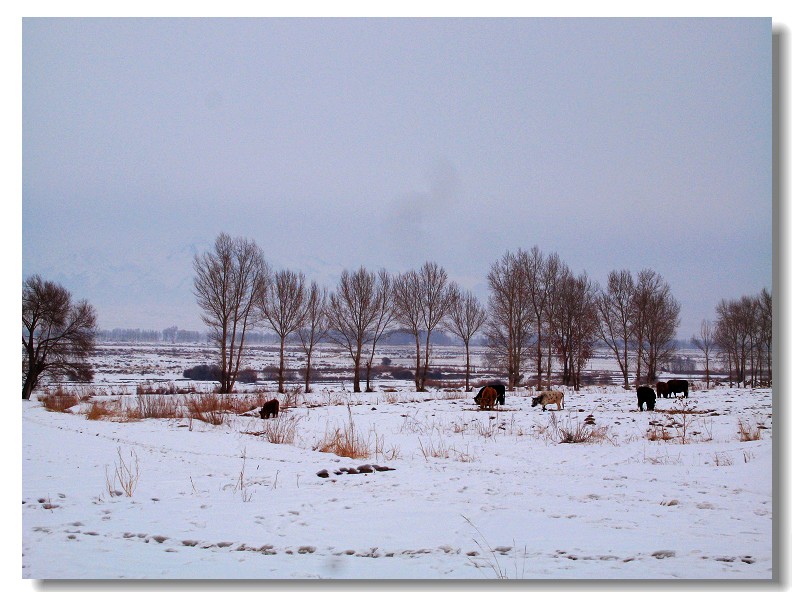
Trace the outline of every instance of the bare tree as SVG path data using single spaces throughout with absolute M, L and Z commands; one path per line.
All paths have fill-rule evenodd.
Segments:
M 214 250 L 195 257 L 193 264 L 196 275 L 194 279 L 194 292 L 198 304 L 203 311 L 202 320 L 210 329 L 212 338 L 220 347 L 220 393 L 232 393 L 243 355 L 246 332 L 255 325 L 254 305 L 260 301 L 267 287 L 269 276 L 269 269 L 262 252 L 255 242 L 242 238 L 233 238 L 222 232 L 215 241 Z
M 421 340 L 422 312 L 418 295 L 420 291 L 420 279 L 418 273 L 413 269 L 397 276 L 394 282 L 393 296 L 394 316 L 401 328 L 406 332 L 412 335 L 415 341 L 416 353 L 416 368 L 414 379 L 416 390 L 420 390 L 420 376 L 419 371 L 421 367 Z
M 702 351 L 705 359 L 705 372 L 707 388 L 709 390 L 710 382 L 710 362 L 715 344 L 715 330 L 712 324 L 709 320 L 703 319 L 700 326 L 699 334 L 692 337 L 691 341 L 695 347 Z
M 326 337 L 328 329 L 326 311 L 327 293 L 326 289 L 320 289 L 316 282 L 312 282 L 308 294 L 305 307 L 305 314 L 302 327 L 298 329 L 297 333 L 306 356 L 305 383 L 305 393 L 311 392 L 310 379 L 313 349 L 320 341 Z
M 765 348 L 772 349 L 771 316 L 771 303 L 769 295 L 765 292 L 755 296 L 744 296 L 736 300 L 721 300 L 716 308 L 717 319 L 715 332 L 717 345 L 723 351 L 729 366 L 730 384 L 733 379 L 745 386 L 749 381 L 754 385 L 761 376 L 761 367 L 768 359 L 768 378 L 770 370 L 769 353 L 765 353 Z
M 353 273 L 343 271 L 336 291 L 330 297 L 327 313 L 329 328 L 328 337 L 348 351 L 354 364 L 353 392 L 360 392 L 360 369 L 363 347 L 370 337 L 372 328 L 376 322 L 378 311 L 376 307 L 377 285 L 377 276 L 362 267 Z
M 647 381 L 652 382 L 656 380 L 659 367 L 669 362 L 676 349 L 676 331 L 680 323 L 680 305 L 671 293 L 669 286 L 658 275 L 659 281 L 657 288 L 651 295 L 646 313 L 646 344 L 645 353 Z
M 759 302 L 760 339 L 763 348 L 766 364 L 767 384 L 772 386 L 772 337 L 773 333 L 772 328 L 772 297 L 769 291 L 764 287 L 758 296 Z
M 511 391 L 519 385 L 523 377 L 523 365 L 527 362 L 532 331 L 532 313 L 527 286 L 527 280 L 524 266 L 519 263 L 523 256 L 519 250 L 517 255 L 508 252 L 498 261 L 493 264 L 487 277 L 490 289 L 488 318 L 485 330 L 488 346 L 490 360 L 507 371 L 508 387 Z
M 580 390 L 580 379 L 582 369 L 593 354 L 594 344 L 599 328 L 596 305 L 597 289 L 585 273 L 576 278 L 567 268 L 561 274 L 558 284 L 558 300 L 554 328 L 554 340 L 555 348 L 562 361 L 563 369 L 562 380 L 564 385 L 571 386 L 576 390 Z
M 629 348 L 633 335 L 633 324 L 631 320 L 631 305 L 635 287 L 631 273 L 627 270 L 610 272 L 606 288 L 601 290 L 596 301 L 596 305 L 599 318 L 599 337 L 613 353 L 622 374 L 624 388 L 629 389 Z
M 577 304 L 576 310 L 577 315 L 572 338 L 572 344 L 571 367 L 573 371 L 573 386 L 575 390 L 580 390 L 582 369 L 594 354 L 596 339 L 599 323 L 596 306 L 597 290 L 596 284 L 590 280 L 584 272 L 574 280 L 574 293 Z
M 431 334 L 447 315 L 451 302 L 448 289 L 448 280 L 446 271 L 435 262 L 426 262 L 420 270 L 404 274 L 397 279 L 394 294 L 395 315 L 402 327 L 416 338 L 416 373 L 415 377 L 416 387 L 419 392 L 425 391 L 425 385 L 431 357 Z M 425 336 L 423 360 L 421 362 L 420 344 L 421 335 Z
M 637 362 L 636 385 L 641 383 L 641 364 L 644 363 L 646 370 L 645 380 L 652 383 L 657 377 L 658 365 L 669 360 L 675 349 L 674 338 L 679 322 L 680 305 L 671 294 L 670 288 L 660 275 L 650 269 L 644 269 L 639 273 L 633 297 L 632 308 L 633 332 L 637 350 Z
M 716 307 L 715 341 L 727 366 L 730 387 L 735 379 L 739 382 L 742 378 L 739 361 L 740 357 L 739 353 L 744 340 L 740 332 L 739 313 L 739 307 L 736 301 L 721 300 Z
M 44 280 L 38 275 L 33 275 L 23 283 L 22 298 L 22 341 L 23 351 L 22 372 L 23 376 L 22 399 L 28 400 L 44 374 L 57 379 L 68 377 L 74 380 L 89 381 L 93 379 L 93 370 L 86 361 L 94 351 L 97 328 L 95 308 L 84 299 L 73 304 L 70 292 L 59 284 Z
M 393 281 L 387 270 L 381 269 L 378 273 L 378 277 L 377 292 L 375 300 L 375 308 L 377 312 L 374 324 L 367 339 L 370 344 L 369 352 L 369 356 L 366 362 L 366 392 L 372 392 L 373 388 L 371 385 L 371 372 L 377 343 L 394 321 L 393 292 Z
M 470 391 L 470 343 L 472 338 L 483 326 L 487 317 L 486 311 L 477 298 L 469 291 L 462 292 L 457 283 L 451 282 L 449 289 L 449 294 L 451 301 L 447 319 L 443 325 L 447 330 L 460 338 L 464 342 L 466 357 L 465 386 L 466 393 Z
M 555 332 L 556 313 L 560 297 L 560 280 L 564 274 L 568 269 L 567 265 L 563 263 L 557 253 L 551 253 L 546 260 L 544 278 L 547 294 L 545 321 L 546 327 L 544 333 L 547 337 L 545 340 L 547 350 L 546 355 L 546 367 L 545 374 L 547 378 L 547 383 L 549 386 L 552 379 L 552 366 L 554 351 L 553 336 Z
M 288 336 L 297 330 L 303 323 L 305 312 L 306 291 L 304 274 L 287 270 L 282 270 L 275 273 L 274 278 L 257 304 L 262 315 L 268 322 L 280 339 L 278 385 L 278 393 L 284 393 L 285 361 L 285 344 Z
M 560 259 L 556 253 L 546 258 L 536 245 L 527 253 L 519 250 L 517 254 L 518 264 L 524 267 L 527 291 L 533 317 L 532 324 L 535 329 L 535 355 L 537 378 L 537 388 L 542 389 L 543 364 L 544 354 L 543 348 L 547 347 L 548 335 L 552 335 L 551 298 L 560 268 Z M 548 370 L 547 374 L 549 379 L 549 353 L 547 360 Z

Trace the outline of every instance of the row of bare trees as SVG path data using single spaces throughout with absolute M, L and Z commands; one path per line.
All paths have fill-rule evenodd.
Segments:
M 619 364 L 625 388 L 629 386 L 629 374 L 634 373 L 638 382 L 655 380 L 660 364 L 669 359 L 673 352 L 675 331 L 679 324 L 680 306 L 671 294 L 669 286 L 659 274 L 649 269 L 641 271 L 636 278 L 627 270 L 610 272 L 606 288 L 601 288 L 584 273 L 575 275 L 556 253 L 545 255 L 535 246 L 529 251 L 508 252 L 492 266 L 488 278 L 490 290 L 488 322 L 486 332 L 492 361 L 506 370 L 509 389 L 519 385 L 524 378 L 527 367 L 532 365 L 538 389 L 549 383 L 554 358 L 562 364 L 561 375 L 563 384 L 579 388 L 582 370 L 593 354 L 595 344 L 600 341 L 606 344 Z
M 306 355 L 305 390 L 310 391 L 310 371 L 314 348 L 322 339 L 328 339 L 343 347 L 350 357 L 354 368 L 353 388 L 356 393 L 361 391 L 362 372 L 365 366 L 366 390 L 371 390 L 371 372 L 376 348 L 388 331 L 398 328 L 412 335 L 416 343 L 415 384 L 417 390 L 424 391 L 431 359 L 431 336 L 440 326 L 459 336 L 465 342 L 468 364 L 466 387 L 469 388 L 469 342 L 484 322 L 485 312 L 472 294 L 461 290 L 455 283 L 449 281 L 444 269 L 434 263 L 427 263 L 420 269 L 393 276 L 383 269 L 376 273 L 362 267 L 355 271 L 344 270 L 335 291 L 329 294 L 314 282 L 307 286 L 303 274 L 287 270 L 271 272 L 259 247 L 252 241 L 220 234 L 215 242 L 214 250 L 194 258 L 194 293 L 203 312 L 202 317 L 219 346 L 221 362 L 221 392 L 232 392 L 241 365 L 246 333 L 257 324 L 266 323 L 280 338 L 279 392 L 284 392 L 285 360 L 285 343 L 295 333 Z
M 329 294 L 314 283 L 307 288 L 304 275 L 286 269 L 272 274 L 255 242 L 219 235 L 213 252 L 195 258 L 195 292 L 206 323 L 210 326 L 219 345 L 222 364 L 221 390 L 230 392 L 240 365 L 246 331 L 259 322 L 267 323 L 280 338 L 279 392 L 284 390 L 285 361 L 284 351 L 287 338 L 296 333 L 307 357 L 305 390 L 310 391 L 311 352 L 320 340 L 327 338 L 345 349 L 354 367 L 353 390 L 360 393 L 364 369 L 366 390 L 371 390 L 371 373 L 376 347 L 389 331 L 399 330 L 411 334 L 415 344 L 414 380 L 417 391 L 425 390 L 432 357 L 432 334 L 442 329 L 460 337 L 466 348 L 466 389 L 470 390 L 470 344 L 475 334 L 484 329 L 490 363 L 506 372 L 510 390 L 521 384 L 529 367 L 534 369 L 538 388 L 549 383 L 554 359 L 560 363 L 563 383 L 579 389 L 582 369 L 591 357 L 597 340 L 603 340 L 611 349 L 622 371 L 625 387 L 629 384 L 628 372 L 634 371 L 638 381 L 655 379 L 659 365 L 671 356 L 680 308 L 662 277 L 651 270 L 644 270 L 634 279 L 629 271 L 612 272 L 603 290 L 584 273 L 575 275 L 556 253 L 545 255 L 535 246 L 529 251 L 508 252 L 493 264 L 487 278 L 491 294 L 486 309 L 473 294 L 449 280 L 446 271 L 434 261 L 392 277 L 386 270 L 344 270 L 335 291 Z
M 716 307 L 717 321 L 713 324 L 706 320 L 702 322 L 700 334 L 694 338 L 694 342 L 705 354 L 708 383 L 709 381 L 709 359 L 711 351 L 716 350 L 728 372 L 730 384 L 735 382 L 747 385 L 772 384 L 772 295 L 764 288 L 759 294 L 732 300 L 721 300 Z
M 295 334 L 306 355 L 305 390 L 310 392 L 312 359 L 317 343 L 329 339 L 347 350 L 354 367 L 353 390 L 360 392 L 363 368 L 367 390 L 372 390 L 371 376 L 376 347 L 389 332 L 399 330 L 411 334 L 415 343 L 415 388 L 425 390 L 432 357 L 432 334 L 442 329 L 462 339 L 466 352 L 466 390 L 470 390 L 470 346 L 474 335 L 483 330 L 491 364 L 506 373 L 510 390 L 521 384 L 530 368 L 534 371 L 538 388 L 549 384 L 554 360 L 560 362 L 562 383 L 579 389 L 582 371 L 599 341 L 607 346 L 618 363 L 626 389 L 632 372 L 637 383 L 654 381 L 660 368 L 672 358 L 680 308 L 663 277 L 648 268 L 634 276 L 629 270 L 611 271 L 603 288 L 583 273 L 575 275 L 555 252 L 547 256 L 535 246 L 529 251 L 508 252 L 492 265 L 487 278 L 490 290 L 488 306 L 450 280 L 442 267 L 433 262 L 394 276 L 383 270 L 344 271 L 333 294 L 313 282 L 308 285 L 303 274 L 288 270 L 272 272 L 256 242 L 219 234 L 212 250 L 194 258 L 194 292 L 204 320 L 220 350 L 221 392 L 232 392 L 243 360 L 247 333 L 258 324 L 268 325 L 280 338 L 279 392 L 284 392 L 285 344 Z M 87 360 L 94 347 L 97 330 L 95 309 L 85 301 L 72 302 L 71 294 L 61 286 L 33 275 L 23 283 L 23 398 L 28 398 L 43 374 L 88 381 L 93 376 Z M 729 369 L 730 380 L 753 384 L 772 381 L 772 297 L 766 289 L 757 295 L 718 303 L 716 324 L 704 321 L 693 341 L 704 353 L 707 381 L 712 357 L 717 353 Z

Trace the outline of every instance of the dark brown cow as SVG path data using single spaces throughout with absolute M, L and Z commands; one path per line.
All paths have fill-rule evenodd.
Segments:
M 267 419 L 271 416 L 276 417 L 278 416 L 279 408 L 279 402 L 276 398 L 264 403 L 259 413 L 262 419 Z
M 682 380 L 674 379 L 667 382 L 669 393 L 675 395 L 682 392 L 683 398 L 687 398 L 688 394 L 689 384 L 687 380 Z
M 643 411 L 643 406 L 645 403 L 648 411 L 653 411 L 655 406 L 656 396 L 654 391 L 651 387 L 645 386 L 639 386 L 637 389 L 637 395 L 639 411 Z
M 656 383 L 656 391 L 657 397 L 669 398 L 670 396 L 668 385 L 666 382 L 660 381 Z

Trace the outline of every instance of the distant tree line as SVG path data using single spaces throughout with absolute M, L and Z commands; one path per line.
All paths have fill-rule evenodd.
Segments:
M 191 331 L 180 329 L 174 326 L 165 329 L 161 331 L 157 330 L 127 329 L 117 328 L 110 330 L 97 330 L 96 337 L 98 341 L 103 342 L 136 343 L 197 343 L 205 340 L 205 335 L 199 331 Z

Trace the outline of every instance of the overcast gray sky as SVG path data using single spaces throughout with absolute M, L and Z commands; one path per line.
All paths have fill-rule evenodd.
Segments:
M 771 19 L 514 19 L 26 19 L 23 23 L 23 277 L 36 273 L 60 283 L 97 306 L 101 328 L 127 327 L 203 329 L 192 291 L 192 255 L 208 250 L 220 231 L 257 240 L 273 267 L 296 269 L 332 289 L 342 269 L 363 266 L 399 272 L 436 260 L 458 282 L 486 299 L 486 273 L 506 251 L 536 246 L 602 283 L 610 270 L 652 268 L 666 279 L 683 309 L 679 337 L 689 337 L 720 300 L 771 289 L 772 246 L 771 225 Z

